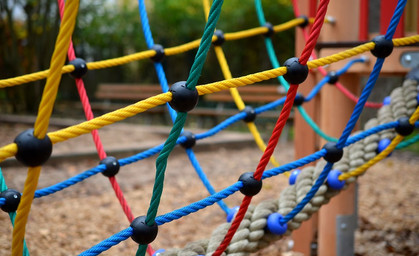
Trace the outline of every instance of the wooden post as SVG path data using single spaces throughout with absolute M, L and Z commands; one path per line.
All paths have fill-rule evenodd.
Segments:
M 300 114 L 295 114 L 294 129 L 295 133 L 294 142 L 295 158 L 298 159 L 313 153 L 318 149 L 318 143 L 316 134 L 304 120 Z M 292 235 L 294 242 L 294 246 L 293 251 L 300 252 L 307 256 L 311 255 L 311 243 L 316 242 L 317 226 L 317 213 L 311 219 L 303 223 L 300 228 L 294 231 Z M 306 81 L 300 85 L 298 91 L 304 95 L 308 95 L 311 90 L 317 83 L 316 74 L 311 71 Z M 318 118 L 317 116 L 318 112 L 315 110 L 319 108 L 319 98 L 317 97 L 303 105 L 306 111 L 311 118 L 317 122 Z M 308 16 L 309 12 L 313 12 L 314 1 L 299 0 L 299 6 L 301 13 Z M 296 56 L 300 55 L 305 45 L 305 41 L 301 31 L 297 27 L 296 34 Z M 298 112 L 296 108 L 294 112 Z
M 339 239 L 336 233 L 338 216 L 348 216 L 354 214 L 355 204 L 355 190 L 353 186 L 350 189 L 343 191 L 326 205 L 321 208 L 319 212 L 318 254 L 324 256 L 343 256 L 337 252 L 337 243 Z M 355 41 L 359 38 L 359 34 L 360 0 L 351 1 L 343 0 L 330 1 L 327 14 L 336 17 L 336 24 L 332 26 L 324 26 L 321 36 L 321 40 L 326 42 Z M 327 86 L 322 89 L 320 107 L 321 117 L 320 127 L 328 134 L 339 138 L 347 123 L 353 110 L 355 103 L 351 101 L 335 88 L 331 86 Z M 360 78 L 355 74 L 341 76 L 338 80 L 356 95 L 358 95 Z M 348 246 L 350 251 L 351 245 Z

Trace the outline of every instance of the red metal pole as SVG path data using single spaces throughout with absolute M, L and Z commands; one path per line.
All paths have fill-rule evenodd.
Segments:
M 359 31 L 359 40 L 361 41 L 365 41 L 369 39 L 368 36 L 369 16 L 369 0 L 361 0 L 360 3 L 360 12 Z
M 381 0 L 380 24 L 380 34 L 385 34 L 388 26 L 397 4 L 397 1 L 391 0 Z M 404 15 L 405 17 L 404 13 L 402 16 L 399 24 L 394 35 L 395 38 L 402 37 L 404 36 Z

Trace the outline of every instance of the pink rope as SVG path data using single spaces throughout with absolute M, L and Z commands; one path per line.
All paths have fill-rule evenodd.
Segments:
M 132 222 L 134 218 L 131 209 L 128 204 L 118 183 L 115 177 L 109 177 L 109 180 L 119 202 L 126 216 L 130 223 Z M 84 84 L 83 79 L 79 78 L 75 78 L 76 85 L 80 98 L 82 104 L 86 119 L 89 120 L 93 119 L 94 115 L 92 111 L 88 96 L 87 95 Z M 98 153 L 99 157 L 101 160 L 107 157 L 106 153 L 97 130 L 93 130 L 91 133 L 93 138 L 94 143 Z M 74 47 L 71 39 L 68 51 L 68 58 L 70 62 L 76 58 Z M 64 0 L 57 0 L 58 2 L 60 17 L 62 19 L 64 11 L 65 4 Z M 152 256 L 155 252 L 149 244 L 147 247 L 147 253 Z

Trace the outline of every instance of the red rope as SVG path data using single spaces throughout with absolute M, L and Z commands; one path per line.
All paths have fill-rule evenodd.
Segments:
M 222 242 L 213 254 L 213 256 L 218 256 L 222 254 L 225 251 L 233 237 L 238 228 L 246 213 L 251 201 L 252 197 L 248 196 L 245 196 L 236 215 L 232 224 Z
M 298 85 L 291 85 L 287 93 L 285 102 L 278 119 L 267 146 L 261 158 L 254 174 L 254 178 L 257 180 L 261 179 L 264 171 L 274 151 L 287 120 L 290 114 L 296 94 L 298 89 Z M 320 3 L 309 39 L 307 41 L 303 51 L 299 60 L 300 64 L 306 65 L 310 55 L 313 50 L 320 33 L 326 13 L 329 0 L 322 0 Z M 241 204 L 238 212 L 224 239 L 213 254 L 213 256 L 219 256 L 225 251 L 244 217 L 252 198 L 251 196 L 245 196 Z
M 336 83 L 336 88 L 340 90 L 345 96 L 356 103 L 358 102 L 358 98 L 347 89 L 339 82 Z M 382 103 L 366 102 L 365 107 L 374 108 L 381 108 L 383 104 Z M 293 6 L 294 14 L 296 17 L 300 16 L 299 9 L 298 10 L 297 0 L 293 0 Z M 327 71 L 322 67 L 321 66 L 317 68 L 322 75 L 325 76 L 327 75 Z M 302 31 L 305 41 L 308 41 L 308 36 L 307 32 L 305 28 L 303 28 Z M 317 55 L 313 51 L 311 54 L 312 59 L 317 59 Z
M 315 19 L 314 23 L 310 32 L 310 35 L 301 54 L 301 56 L 299 60 L 300 64 L 305 65 L 306 65 L 307 62 L 316 44 L 318 38 L 320 34 L 320 31 L 324 23 L 325 15 L 326 17 L 327 7 L 328 5 L 330 0 L 322 0 L 319 5 Z
M 115 177 L 109 177 L 109 180 L 119 202 L 126 216 L 130 223 L 132 222 L 134 218 L 131 210 Z M 85 115 L 86 119 L 89 120 L 93 119 L 94 117 L 88 97 L 85 88 L 83 80 L 80 78 L 75 79 L 77 88 L 83 108 Z M 91 133 L 93 138 L 94 143 L 96 147 L 99 157 L 101 160 L 107 157 L 106 153 L 97 130 L 93 130 Z M 71 39 L 68 51 L 68 58 L 70 62 L 76 58 L 74 47 Z M 65 5 L 64 0 L 57 0 L 58 2 L 61 20 L 63 15 Z M 148 255 L 153 255 L 155 252 L 149 244 L 147 250 Z

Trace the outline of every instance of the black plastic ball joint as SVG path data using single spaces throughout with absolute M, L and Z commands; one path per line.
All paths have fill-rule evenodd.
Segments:
M 298 26 L 302 28 L 304 28 L 309 25 L 309 20 L 307 16 L 305 15 L 301 15 L 298 17 L 304 19 L 304 22 L 299 25 Z
M 327 142 L 323 147 L 323 149 L 326 149 L 326 155 L 323 157 L 327 162 L 334 163 L 338 161 L 342 158 L 343 154 L 343 149 L 338 149 L 335 142 Z
M 222 30 L 217 29 L 216 31 L 215 29 L 214 35 L 216 36 L 216 40 L 212 43 L 216 46 L 221 46 L 225 41 L 225 39 L 224 34 Z
M 332 72 L 329 72 L 327 76 L 329 77 L 329 81 L 328 82 L 329 84 L 333 84 L 333 85 L 337 83 L 339 78 L 339 77 L 335 71 L 330 71 Z
M 152 51 L 153 49 L 156 53 L 153 57 L 149 58 L 153 61 L 156 62 L 161 62 L 165 56 L 165 54 L 163 46 L 159 44 L 154 44 L 151 49 Z
M 303 95 L 299 93 L 297 93 L 295 98 L 294 99 L 294 104 L 292 105 L 297 106 L 301 106 L 305 101 L 305 99 Z
M 243 173 L 239 178 L 239 181 L 242 181 L 243 185 L 243 186 L 240 190 L 241 193 L 247 196 L 253 196 L 257 194 L 258 194 L 262 187 L 262 180 L 256 180 L 254 177 L 254 173 L 252 172 L 245 172 L 247 173 Z
M 193 147 L 196 143 L 196 138 L 195 134 L 189 131 L 185 131 L 181 134 L 186 138 L 186 141 L 180 144 L 185 148 L 188 149 Z
M 270 22 L 266 22 L 263 27 L 265 27 L 269 30 L 263 35 L 266 37 L 271 37 L 273 36 L 275 32 L 273 26 Z
M 69 62 L 69 64 L 74 66 L 75 69 L 69 74 L 74 78 L 80 78 L 84 76 L 87 72 L 88 70 L 86 62 L 83 59 L 79 58 L 75 58 L 75 59 Z
M 101 160 L 99 164 L 103 164 L 106 166 L 106 170 L 102 172 L 103 175 L 107 177 L 112 177 L 116 175 L 119 171 L 120 167 L 120 165 L 118 161 L 115 157 L 111 156 L 109 156 Z
M 187 88 L 186 85 L 186 81 L 181 81 L 176 83 L 171 86 L 169 91 L 172 93 L 172 99 L 169 103 L 170 106 L 175 110 L 179 112 L 187 112 L 191 110 L 197 105 L 199 96 L 196 88 L 192 90 Z
M 44 163 L 48 160 L 52 152 L 52 143 L 50 139 L 47 135 L 42 139 L 36 138 L 33 133 L 35 129 L 28 129 L 17 136 L 14 141 L 17 145 L 17 152 L 15 156 L 17 160 L 27 166 L 33 167 L 42 165 Z
M 9 213 L 11 212 L 15 212 L 17 209 L 21 199 L 21 193 L 16 190 L 12 189 L 8 189 L 0 193 L 0 198 L 4 198 L 5 200 L 5 204 L 2 206 L 1 207 L 2 210 Z
M 156 223 L 155 222 L 152 226 L 148 226 L 145 221 L 146 220 L 146 216 L 141 216 L 136 218 L 131 222 L 130 227 L 133 229 L 133 233 L 131 237 L 135 242 L 139 244 L 144 245 L 148 244 L 154 241 L 157 235 L 158 231 L 158 227 Z
M 408 117 L 402 117 L 398 119 L 398 124 L 395 128 L 395 129 L 398 134 L 402 136 L 406 136 L 410 135 L 413 131 L 415 127 L 415 126 L 410 123 Z
M 253 107 L 249 106 L 247 106 L 241 111 L 247 114 L 246 115 L 244 119 L 242 120 L 247 123 L 249 122 L 253 122 L 255 120 L 257 115 Z
M 308 75 L 309 71 L 307 65 L 303 65 L 299 63 L 299 59 L 296 57 L 292 57 L 284 62 L 284 65 L 287 69 L 287 73 L 283 76 L 289 84 L 300 84 L 305 81 Z
M 372 43 L 373 41 L 375 44 L 375 46 L 373 50 L 371 50 L 371 52 L 375 57 L 380 58 L 385 58 L 391 54 L 393 50 L 394 46 L 392 40 L 385 39 L 385 36 L 383 35 L 379 35 L 372 39 Z

